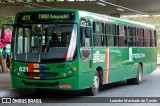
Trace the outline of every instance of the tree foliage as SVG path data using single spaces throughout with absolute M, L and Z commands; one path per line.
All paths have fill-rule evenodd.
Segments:
M 1 29 L 3 24 L 13 24 L 14 20 L 14 17 L 1 17 L 0 20 L 0 29 Z

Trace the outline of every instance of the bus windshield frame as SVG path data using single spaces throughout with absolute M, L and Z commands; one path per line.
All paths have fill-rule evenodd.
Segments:
M 38 23 L 26 24 L 28 23 L 20 24 L 15 24 L 14 26 L 14 30 L 15 30 L 13 34 L 12 43 L 12 59 L 16 61 L 27 62 L 39 62 L 37 63 L 44 62 L 58 62 L 73 61 L 77 56 L 77 27 L 78 27 L 77 23 L 73 22 L 71 23 Z

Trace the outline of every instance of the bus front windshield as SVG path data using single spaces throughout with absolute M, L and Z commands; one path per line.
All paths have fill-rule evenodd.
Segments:
M 75 24 L 21 24 L 19 25 L 15 25 L 15 36 L 13 36 L 13 42 L 12 40 L 13 46 L 12 50 L 13 59 L 17 61 L 36 62 L 44 62 L 63 61 L 72 61 L 75 57 L 76 59 L 77 49 L 76 51 L 77 45 L 77 25 Z

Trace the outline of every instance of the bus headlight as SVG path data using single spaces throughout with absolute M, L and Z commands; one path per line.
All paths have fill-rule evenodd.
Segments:
M 73 68 L 74 71 L 77 71 L 77 67 L 75 65 Z
M 68 70 L 68 73 L 71 74 L 73 72 L 70 70 Z
M 66 73 L 62 73 L 62 76 L 65 77 L 67 76 Z
M 18 76 L 20 76 L 20 73 L 18 71 Z

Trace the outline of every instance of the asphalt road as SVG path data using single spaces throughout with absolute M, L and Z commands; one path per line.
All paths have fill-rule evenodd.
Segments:
M 106 99 L 107 100 L 112 97 L 118 97 L 115 99 L 118 99 L 122 97 L 137 97 L 135 98 L 142 97 L 160 97 L 160 68 L 158 67 L 154 72 L 148 75 L 143 77 L 142 83 L 139 85 L 129 85 L 124 81 L 119 82 L 110 84 L 108 85 L 102 86 L 98 95 L 94 97 L 88 97 L 85 93 L 85 91 L 70 92 L 66 91 L 62 91 L 44 90 L 42 93 L 41 91 L 38 95 L 35 89 L 12 89 L 10 85 L 9 78 L 9 73 L 2 73 L 7 76 L 8 76 L 8 81 L 7 79 L 5 85 L 6 87 L 8 83 L 9 84 L 8 87 L 7 86 L 5 90 L 4 88 L 0 90 L 0 97 L 11 97 L 30 98 L 39 98 L 46 102 L 49 102 L 50 104 L 44 104 L 46 105 L 51 105 L 52 102 L 54 106 L 60 106 L 64 105 L 64 104 L 69 106 L 72 105 L 76 105 L 83 106 L 84 104 L 88 106 L 94 105 L 99 106 L 99 103 L 96 103 L 96 101 L 102 101 L 99 99 Z M 140 103 L 116 103 L 109 103 L 105 104 L 105 102 L 100 104 L 105 106 L 108 104 L 112 106 L 123 105 L 123 106 L 132 105 L 136 106 L 135 105 L 155 106 L 155 105 L 160 106 L 160 103 L 144 103 L 146 104 Z M 37 105 L 40 106 L 45 105 L 43 104 Z M 87 103 L 88 101 L 92 103 Z M 0 86 L 1 88 L 1 83 Z

